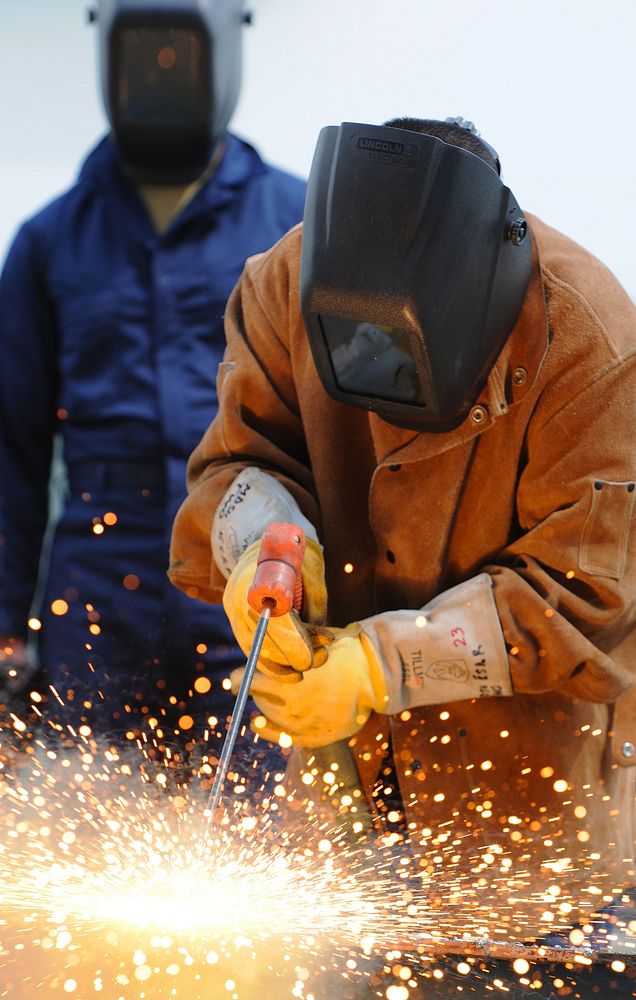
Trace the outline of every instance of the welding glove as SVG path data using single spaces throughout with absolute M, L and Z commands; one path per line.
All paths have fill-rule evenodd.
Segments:
M 327 659 L 324 648 L 330 634 L 314 626 L 305 625 L 298 612 L 292 609 L 288 614 L 270 618 L 259 658 L 258 669 L 287 680 L 298 680 L 297 673 L 321 664 Z M 261 543 L 260 539 L 246 550 L 233 571 L 224 590 L 223 605 L 240 648 L 248 656 L 259 616 L 248 604 L 247 595 L 255 576 Z M 324 563 L 321 547 L 308 537 L 301 567 L 303 587 L 302 617 L 314 621 L 324 617 L 326 606 L 326 590 L 324 580 Z
M 295 746 L 318 747 L 352 736 L 361 729 L 373 711 L 382 712 L 389 699 L 383 667 L 372 645 L 361 632 L 358 625 L 344 629 L 332 629 L 327 662 L 319 668 L 302 673 L 299 683 L 291 684 L 283 677 L 277 677 L 257 671 L 252 682 L 250 693 L 265 720 L 257 718 L 252 723 L 253 731 L 273 742 L 278 742 L 282 732 L 287 733 Z M 244 671 L 240 669 L 231 674 L 232 691 L 237 694 Z
M 481 574 L 445 592 L 418 611 L 396 611 L 383 613 L 342 629 L 331 629 L 331 642 L 326 646 L 327 662 L 320 669 L 302 673 L 300 683 L 291 686 L 272 676 L 255 675 L 251 688 L 252 697 L 264 718 L 253 722 L 254 731 L 275 742 L 284 731 L 296 746 L 316 747 L 350 737 L 360 730 L 372 712 L 393 715 L 414 707 L 469 699 L 512 695 L 512 687 L 505 643 L 492 592 L 492 577 Z M 237 692 L 244 671 L 238 670 L 231 675 L 232 689 Z
M 258 666 L 260 670 L 291 681 L 298 681 L 298 673 L 325 661 L 326 655 L 322 650 L 327 638 L 319 627 L 326 615 L 327 599 L 322 550 L 314 527 L 303 515 L 295 500 L 280 482 L 260 469 L 248 467 L 237 476 L 222 499 L 214 517 L 211 535 L 212 554 L 218 567 L 228 579 L 223 598 L 223 605 L 240 648 L 248 656 L 259 617 L 247 603 L 247 593 L 254 579 L 262 536 L 269 524 L 276 521 L 286 521 L 300 526 L 306 534 L 306 547 L 301 569 L 303 600 L 300 614 L 293 610 L 288 614 L 270 619 Z

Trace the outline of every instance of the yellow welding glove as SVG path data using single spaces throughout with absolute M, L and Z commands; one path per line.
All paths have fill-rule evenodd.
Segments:
M 326 658 L 324 647 L 332 634 L 319 627 L 326 617 L 327 595 L 324 573 L 324 562 L 321 546 L 308 537 L 301 569 L 303 600 L 300 614 L 294 610 L 284 615 L 270 618 L 258 665 L 261 671 L 289 680 L 298 681 L 299 673 L 322 664 Z M 259 617 L 247 602 L 248 591 L 254 580 L 261 543 L 261 538 L 246 549 L 231 573 L 223 593 L 223 604 L 238 644 L 245 655 L 249 654 Z
M 509 660 L 493 592 L 493 580 L 484 572 L 444 592 L 420 609 L 388 611 L 341 629 L 330 629 L 331 640 L 326 647 L 327 661 L 320 669 L 302 673 L 300 682 L 290 687 L 274 676 L 256 676 L 251 687 L 251 695 L 265 718 L 254 730 L 274 742 L 284 731 L 297 746 L 318 747 L 353 735 L 362 728 L 372 711 L 382 714 L 399 714 L 407 709 L 471 699 L 511 696 L 513 689 Z M 240 670 L 231 674 L 232 687 L 237 692 L 242 675 Z
M 295 746 L 318 747 L 352 736 L 361 729 L 373 711 L 382 712 L 389 698 L 383 668 L 372 644 L 360 630 L 360 625 L 356 624 L 343 629 L 332 629 L 327 661 L 320 668 L 302 673 L 299 683 L 290 684 L 277 677 L 256 673 L 251 686 L 251 695 L 262 715 L 253 721 L 252 727 L 257 734 L 276 743 L 282 732 L 287 733 Z M 231 674 L 232 690 L 237 694 L 244 671 L 240 668 Z

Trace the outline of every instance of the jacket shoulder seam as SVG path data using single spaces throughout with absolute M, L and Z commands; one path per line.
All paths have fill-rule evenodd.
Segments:
M 636 341 L 628 354 L 621 354 L 602 319 L 587 298 L 580 289 L 556 274 L 548 265 L 542 264 L 542 271 L 548 285 L 557 286 L 576 300 L 592 320 L 602 334 L 605 342 L 617 363 L 636 354 Z M 550 309 L 550 304 L 548 299 L 548 312 Z
M 582 398 L 593 386 L 609 377 L 618 369 L 623 365 L 628 365 L 636 361 L 636 354 L 633 352 L 626 357 L 622 357 L 615 352 L 614 363 L 606 365 L 594 371 L 586 381 L 577 387 L 575 391 L 549 414 L 541 426 L 542 432 L 546 428 L 555 417 L 559 417 L 572 405 Z

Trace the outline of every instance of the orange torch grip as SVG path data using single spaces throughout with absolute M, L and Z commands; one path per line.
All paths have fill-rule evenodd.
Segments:
M 293 608 L 300 612 L 302 601 L 302 586 L 301 567 L 306 546 L 305 535 L 302 529 L 296 525 L 283 522 L 273 522 L 267 528 L 262 538 L 254 580 L 248 592 L 248 604 L 259 615 L 265 606 L 270 606 L 273 618 L 289 612 Z

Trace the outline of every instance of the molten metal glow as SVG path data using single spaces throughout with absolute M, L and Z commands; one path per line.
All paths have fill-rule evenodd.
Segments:
M 234 780 L 225 797 L 225 810 L 211 822 L 205 811 L 215 760 L 207 740 L 192 747 L 189 775 L 172 768 L 170 757 L 152 762 L 142 741 L 122 749 L 101 745 L 89 731 L 31 731 L 16 718 L 12 730 L 0 738 L 0 816 L 3 832 L 0 844 L 0 997 L 10 1000 L 33 995 L 131 1000 L 228 998 L 232 1000 L 345 998 L 357 980 L 374 981 L 378 997 L 399 1000 L 420 996 L 418 983 L 448 984 L 448 992 L 430 996 L 467 995 L 470 984 L 488 982 L 488 995 L 527 985 L 538 996 L 537 977 L 551 981 L 532 950 L 523 950 L 525 902 L 540 904 L 551 927 L 566 926 L 573 903 L 561 891 L 556 867 L 549 892 L 533 892 L 527 871 L 515 871 L 499 843 L 480 846 L 414 829 L 408 842 L 399 830 L 400 811 L 387 810 L 387 823 L 396 827 L 351 846 L 340 828 L 288 796 L 281 773 L 266 774 L 257 766 Z M 483 937 L 505 938 L 510 952 L 502 980 L 485 966 Z M 584 930 L 572 946 L 570 969 L 579 969 L 591 961 Z M 335 774 L 308 773 L 302 787 L 317 785 L 332 795 Z M 459 873 L 458 858 L 468 851 L 472 858 L 470 871 Z

